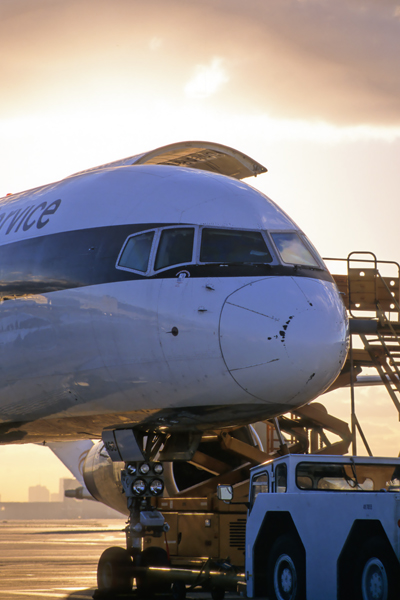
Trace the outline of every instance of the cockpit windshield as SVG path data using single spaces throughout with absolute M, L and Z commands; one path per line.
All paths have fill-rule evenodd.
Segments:
M 294 232 L 276 232 L 271 234 L 272 238 L 280 254 L 281 258 L 284 263 L 316 267 L 320 267 L 321 266 L 313 256 L 303 240 Z
M 177 264 L 186 263 L 190 263 L 192 260 L 194 233 L 194 228 L 173 228 L 169 229 L 165 229 L 161 234 L 155 262 L 154 270 L 158 270 Z
M 276 264 L 278 255 L 283 262 L 296 266 L 301 265 L 316 268 L 323 268 L 323 263 L 318 254 L 307 241 L 302 234 L 294 231 L 276 232 L 210 227 L 180 225 L 161 227 L 131 235 L 125 242 L 116 264 L 117 268 L 134 271 L 150 276 L 155 273 L 179 265 L 201 264 L 232 265 L 239 266 L 243 265 L 254 266 Z
M 239 230 L 204 228 L 202 232 L 200 256 L 200 262 L 205 263 L 271 263 L 273 259 L 267 247 L 261 232 Z
M 152 244 L 154 236 L 154 231 L 151 231 L 131 237 L 127 242 L 119 259 L 118 266 L 143 272 L 147 271 Z

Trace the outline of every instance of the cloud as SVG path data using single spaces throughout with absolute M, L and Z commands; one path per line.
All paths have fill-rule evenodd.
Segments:
M 390 0 L 263 0 L 204 0 L 200 3 L 193 0 L 153 0 L 150 4 L 134 0 L 116 0 L 112 4 L 105 0 L 28 0 L 8 0 L 0 4 L 0 72 L 3 93 L 0 103 L 0 116 L 39 110 L 67 110 L 79 107 L 86 111 L 96 107 L 147 104 L 154 97 L 181 107 L 195 98 L 211 97 L 217 108 L 225 113 L 266 114 L 273 118 L 322 121 L 343 125 L 374 125 L 391 126 L 400 124 L 400 72 L 398 66 L 400 51 L 400 5 Z
M 194 76 L 186 83 L 184 90 L 187 97 L 200 99 L 207 98 L 217 92 L 223 84 L 228 82 L 229 78 L 226 71 L 223 66 L 224 62 L 222 58 L 214 57 L 208 65 L 196 65 Z

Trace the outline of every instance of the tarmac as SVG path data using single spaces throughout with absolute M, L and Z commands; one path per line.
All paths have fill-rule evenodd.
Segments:
M 29 521 L 0 521 L 0 600 L 48 600 L 87 600 L 93 597 L 96 587 L 97 563 L 103 551 L 112 546 L 125 546 L 124 519 L 111 519 L 107 520 L 89 519 L 91 520 Z M 188 600 L 212 599 L 210 595 L 203 592 L 191 592 L 186 595 Z M 226 594 L 227 600 L 232 600 L 240 598 L 237 594 Z M 134 590 L 130 598 L 138 598 Z

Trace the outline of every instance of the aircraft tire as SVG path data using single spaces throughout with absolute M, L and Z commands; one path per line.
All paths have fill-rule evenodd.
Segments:
M 97 583 L 99 592 L 106 593 L 129 593 L 132 589 L 132 560 L 127 550 L 119 547 L 112 547 L 105 550 L 102 554 L 98 563 L 97 576 Z
M 286 534 L 277 538 L 272 547 L 269 556 L 267 574 L 268 598 L 271 600 L 305 600 L 305 567 L 302 548 L 294 536 Z

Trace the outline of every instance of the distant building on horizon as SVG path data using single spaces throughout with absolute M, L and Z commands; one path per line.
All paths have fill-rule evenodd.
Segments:
M 65 491 L 68 490 L 73 490 L 79 487 L 81 487 L 81 485 L 77 479 L 73 478 L 62 478 L 64 479 L 60 479 L 60 493 L 62 497 L 62 501 L 69 500 L 70 500 L 70 498 L 66 498 L 65 495 Z
M 28 487 L 28 502 L 50 502 L 50 492 L 47 487 L 37 484 L 39 485 Z
M 57 493 L 51 493 L 50 496 L 50 502 L 61 502 L 62 500 L 59 492 L 55 492 Z
M 59 481 L 59 491 L 55 493 L 51 493 L 50 498 L 51 502 L 65 502 L 71 499 L 65 497 L 65 490 L 75 489 L 81 486 L 78 480 L 74 478 L 61 478 Z
M 28 502 L 0 502 L 0 520 L 4 521 L 11 520 L 31 520 L 86 519 L 124 519 L 125 517 L 116 511 L 101 503 L 94 500 L 78 500 L 74 498 L 66 498 L 64 492 L 66 490 L 79 488 L 81 484 L 75 478 L 64 478 L 59 480 L 59 492 L 51 494 L 49 490 L 45 486 L 39 485 L 28 487 Z

